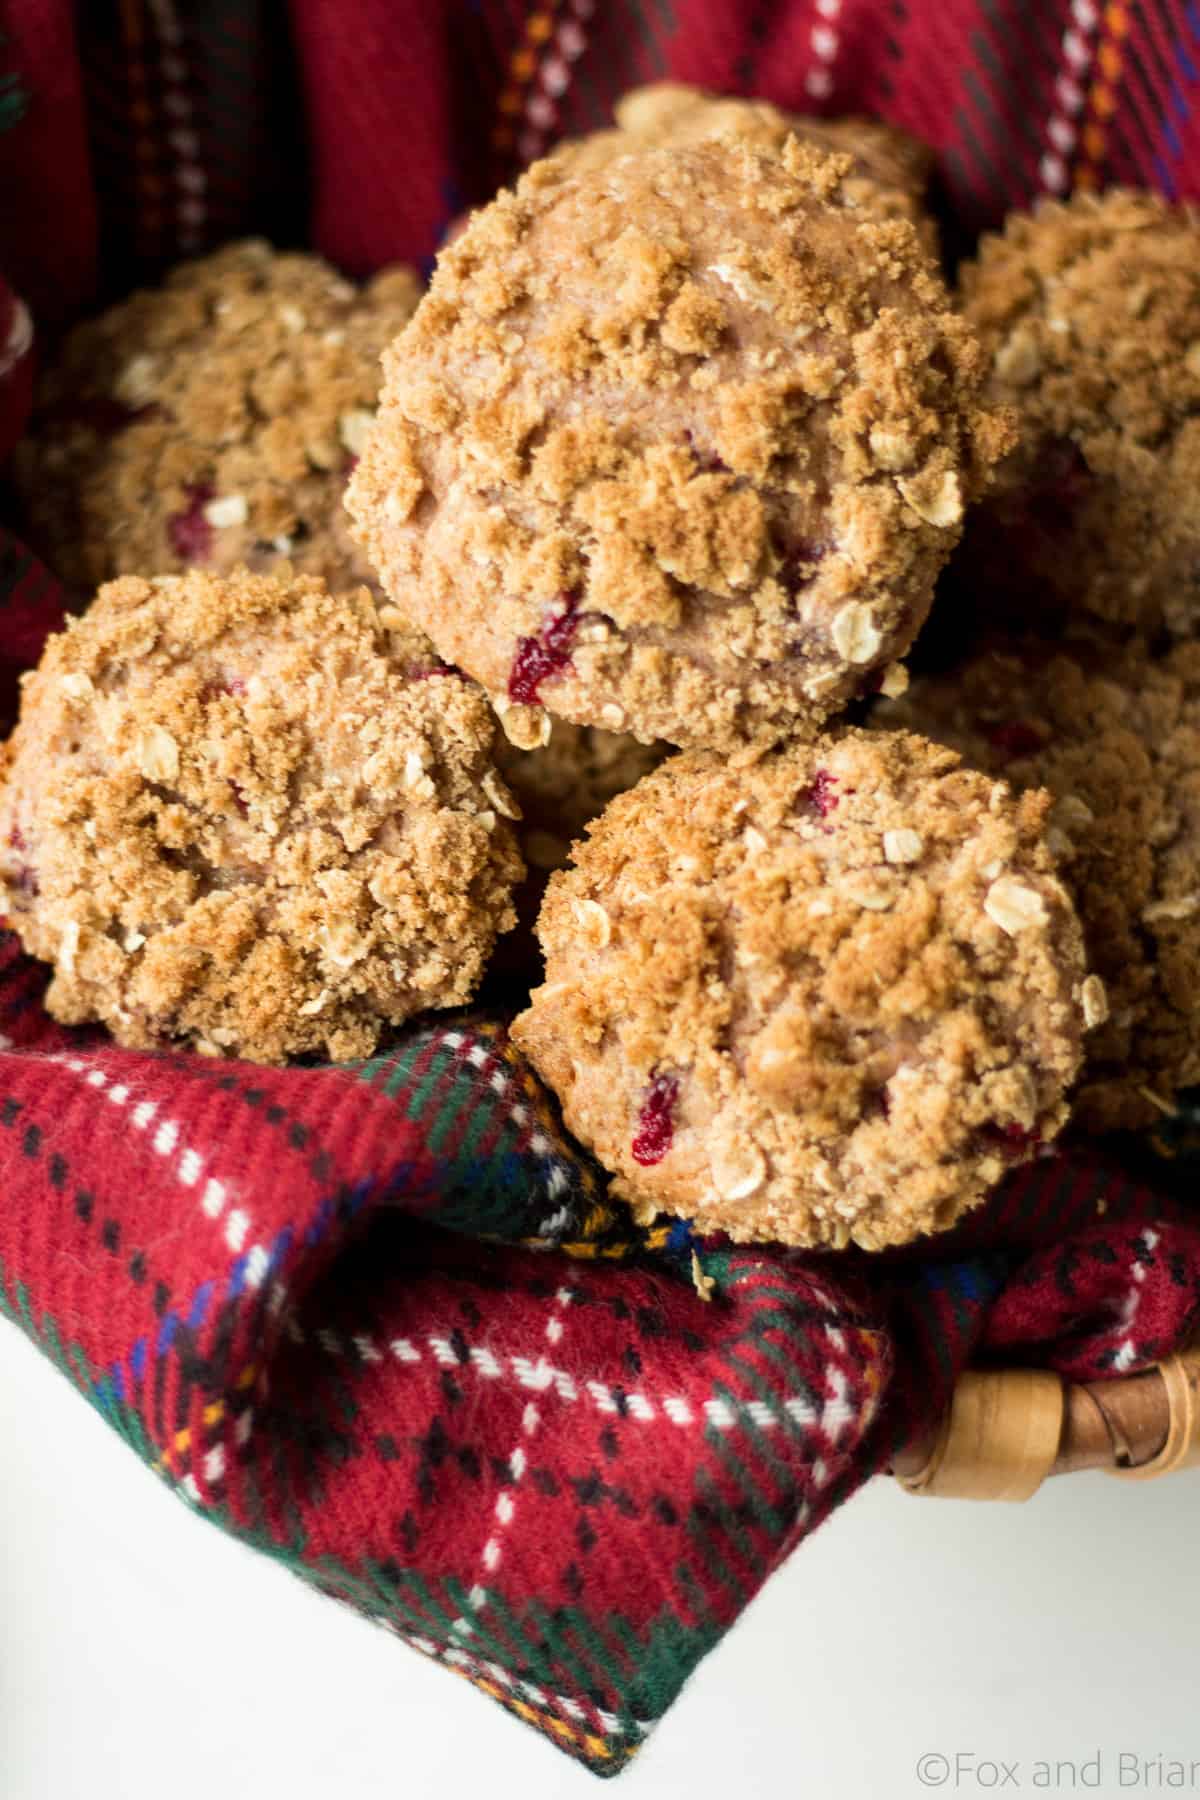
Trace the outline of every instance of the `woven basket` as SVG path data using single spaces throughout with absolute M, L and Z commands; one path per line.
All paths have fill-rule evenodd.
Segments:
M 1135 1376 L 1081 1384 L 1066 1383 L 1056 1374 L 1038 1370 L 966 1371 L 958 1381 L 947 1413 L 931 1437 L 905 1451 L 892 1470 L 902 1487 L 911 1494 L 964 1499 L 1019 1501 L 1030 1499 L 1048 1476 L 1095 1469 L 1127 1479 L 1144 1480 L 1200 1465 L 1200 1347 L 1200 1342 Z

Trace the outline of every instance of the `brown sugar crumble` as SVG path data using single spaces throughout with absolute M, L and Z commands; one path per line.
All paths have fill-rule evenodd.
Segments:
M 141 292 L 72 331 L 39 384 L 35 415 L 14 463 L 32 538 L 63 579 L 85 591 L 117 575 L 166 573 L 200 565 L 218 573 L 243 564 L 263 573 L 277 568 L 318 574 L 338 589 L 375 578 L 353 543 L 342 510 L 342 490 L 378 400 L 381 352 L 411 316 L 421 292 L 414 271 L 388 268 L 359 290 L 316 256 L 275 252 L 264 242 L 250 239 L 176 268 L 160 289 Z
M 1112 190 L 1101 195 L 1083 193 L 1009 218 L 1002 234 L 983 238 L 976 261 L 960 272 L 964 313 L 984 344 L 991 368 L 989 397 L 1017 409 L 1021 441 L 1000 469 L 992 494 L 969 522 L 960 561 L 965 575 L 985 597 L 993 619 L 1044 624 L 1049 613 L 1190 635 L 1200 621 L 1200 214 L 1146 193 Z
M 32 544 L 79 594 L 105 586 L 24 678 L 19 726 L 0 751 L 0 905 L 28 952 L 53 967 L 45 1005 L 60 1022 L 106 1024 L 120 1044 L 260 1060 L 369 1057 L 385 1032 L 430 1009 L 527 993 L 539 942 L 546 967 L 511 1032 L 639 1220 L 672 1213 L 737 1240 L 874 1251 L 947 1228 L 1071 1122 L 1092 1133 L 1146 1129 L 1200 1078 L 1200 641 L 1200 210 L 1122 189 L 1042 203 L 984 239 L 949 296 L 926 203 L 931 153 L 904 133 L 865 119 L 813 119 L 666 81 L 624 95 L 612 128 L 563 145 L 473 216 L 442 254 L 429 292 L 402 266 L 355 287 L 319 258 L 247 240 L 190 263 L 69 333 L 45 372 L 13 472 Z M 945 568 L 937 619 L 905 668 Z
M 1144 1128 L 1172 1104 L 1177 1090 L 1200 1081 L 1200 644 L 1184 644 L 1158 659 L 1136 644 L 1122 651 L 1052 653 L 1040 642 L 1013 640 L 981 652 L 950 675 L 917 679 L 905 699 L 880 705 L 874 717 L 886 731 L 901 725 L 953 746 L 969 762 L 1021 790 L 1048 789 L 1053 801 L 1048 839 L 1080 914 L 1091 967 L 1101 985 L 1084 992 L 1092 1014 L 1084 1074 L 1072 1119 L 1090 1131 Z
M 764 100 L 719 96 L 682 83 L 660 82 L 628 91 L 613 108 L 618 128 L 566 143 L 556 153 L 577 158 L 576 166 L 595 166 L 638 143 L 663 147 L 693 144 L 715 136 L 733 136 L 754 144 L 766 153 L 777 153 L 792 134 L 800 141 L 851 158 L 843 189 L 849 202 L 880 217 L 903 217 L 912 223 L 928 249 L 937 254 L 936 226 L 924 207 L 933 161 L 930 148 L 908 134 L 881 122 L 861 117 L 819 118 L 786 112 Z
M 561 1099 L 566 1125 L 597 1154 L 641 1216 L 672 1212 L 741 1240 L 877 1248 L 945 1227 L 1063 1127 L 1096 980 L 1087 976 L 1078 921 L 1043 838 L 1050 801 L 1042 792 L 1014 796 L 1004 784 L 961 766 L 955 753 L 910 734 L 841 730 L 817 745 L 792 745 L 734 763 L 712 752 L 684 752 L 614 801 L 574 853 L 574 868 L 552 876 L 539 924 L 546 975 L 512 1034 Z
M 523 869 L 507 821 L 517 810 L 491 759 L 495 725 L 482 694 L 451 672 L 413 667 L 421 650 L 382 626 L 365 587 L 333 596 L 316 577 L 189 574 L 118 580 L 104 587 L 85 616 L 49 641 L 38 669 L 24 678 L 20 723 L 7 747 L 0 796 L 0 880 L 8 921 L 31 954 L 55 965 L 46 1007 L 61 1022 L 104 1021 L 121 1044 L 152 1049 L 178 1038 L 207 1054 L 233 1053 L 268 1063 L 311 1052 L 342 1060 L 370 1054 L 382 1030 L 426 1009 L 465 1003 L 480 978 L 496 934 L 514 924 L 511 895 Z
M 728 747 L 810 731 L 854 697 L 887 680 L 926 616 L 935 576 L 959 536 L 964 507 L 1010 439 L 1005 417 L 981 407 L 982 356 L 905 220 L 869 216 L 846 195 L 850 163 L 788 137 L 774 154 L 725 137 L 667 150 L 642 147 L 575 175 L 569 159 L 548 159 L 482 210 L 441 259 L 429 293 L 401 339 L 386 353 L 384 399 L 346 493 L 359 535 L 395 606 L 490 693 L 513 740 L 527 748 L 547 741 L 546 709 L 574 723 L 680 744 Z

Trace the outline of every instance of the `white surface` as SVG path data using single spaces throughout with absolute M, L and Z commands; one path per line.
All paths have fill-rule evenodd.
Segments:
M 1024 1509 L 912 1500 L 879 1480 L 802 1548 L 711 1658 L 612 1793 L 670 1799 L 895 1800 L 928 1792 L 914 1772 L 922 1753 L 965 1754 L 1019 1765 L 1004 1793 L 1072 1792 L 1067 1770 L 1040 1782 L 1036 1759 L 1076 1759 L 1098 1793 L 1200 1792 L 1200 1473 L 1137 1488 L 1090 1475 L 1053 1484 Z M 10 1325 L 0 1322 L 0 1797 L 15 1800 L 406 1800 L 480 1793 L 493 1800 L 601 1794 L 595 1780 L 463 1683 L 195 1518 L 161 1486 Z M 1152 1767 L 1132 1783 L 1120 1752 L 1198 1761 L 1182 1791 Z M 965 1768 L 940 1793 L 995 1792 L 1004 1774 Z

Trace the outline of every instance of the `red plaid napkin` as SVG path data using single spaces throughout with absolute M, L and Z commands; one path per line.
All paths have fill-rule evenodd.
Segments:
M 57 1029 L 39 1006 L 45 977 L 5 935 L 0 955 L 0 1304 L 188 1504 L 467 1677 L 601 1774 L 618 1771 L 760 1584 L 808 1531 L 938 1413 L 967 1359 L 1029 1360 L 1078 1378 L 1145 1367 L 1189 1338 L 1200 1316 L 1200 1233 L 1181 1155 L 1139 1180 L 1119 1163 L 1073 1149 L 1024 1169 L 951 1236 L 903 1257 L 811 1256 L 698 1242 L 682 1224 L 635 1232 L 493 1019 L 448 1017 L 417 1027 L 363 1066 L 278 1070 L 116 1050 L 101 1034 Z M 353 271 L 432 253 L 448 221 L 560 135 L 601 125 L 620 90 L 667 75 L 824 111 L 876 111 L 933 143 L 952 224 L 967 233 L 1035 194 L 1117 178 L 1195 193 L 1200 157 L 1192 110 L 1200 59 L 1196 14 L 1184 4 L 993 0 L 552 0 L 517 7 L 497 0 L 292 0 L 286 41 L 265 3 L 69 7 L 64 0 L 21 0 L 0 40 L 0 264 L 48 333 L 90 299 L 247 228 L 316 245 Z M 11 535 L 0 534 L 0 674 L 5 702 L 57 616 L 58 589 Z M 0 452 L 19 432 L 29 396 L 24 313 L 0 286 Z

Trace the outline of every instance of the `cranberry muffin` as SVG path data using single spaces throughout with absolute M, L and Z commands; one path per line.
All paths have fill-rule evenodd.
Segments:
M 284 567 L 319 575 L 337 589 L 375 579 L 351 540 L 342 509 L 342 491 L 378 397 L 381 352 L 408 320 L 421 293 L 413 270 L 396 266 L 358 290 L 315 256 L 277 252 L 252 239 L 176 268 L 159 290 L 141 292 L 71 332 L 39 384 L 35 414 L 14 463 L 33 541 L 62 578 L 84 592 L 117 575 L 166 573 L 200 565 L 220 574 L 242 563 L 261 572 Z
M 778 151 L 789 134 L 823 149 L 851 157 L 852 166 L 845 183 L 847 196 L 868 211 L 910 219 L 930 249 L 937 252 L 936 229 L 924 206 L 933 162 L 930 149 L 912 136 L 882 122 L 859 117 L 819 118 L 786 112 L 763 100 L 718 96 L 684 83 L 660 82 L 629 91 L 613 108 L 619 132 L 598 134 L 577 144 L 581 151 L 594 146 L 593 154 L 599 161 L 602 140 L 607 139 L 610 152 L 631 138 L 661 146 L 693 143 L 715 135 L 738 135 L 758 143 L 766 151 Z
M 731 139 L 667 150 L 639 149 L 579 176 L 551 157 L 479 213 L 441 259 L 428 296 L 385 360 L 384 400 L 346 494 L 361 540 L 397 607 L 491 695 L 516 743 L 545 742 L 544 708 L 574 723 L 687 745 L 729 748 L 812 730 L 851 699 L 880 685 L 923 623 L 936 574 L 959 536 L 965 504 L 1008 439 L 1006 421 L 978 404 L 983 367 L 974 337 L 950 306 L 908 223 L 869 217 L 846 200 L 848 162 L 789 140 L 777 156 Z
M 382 1031 L 427 1008 L 457 1005 L 471 997 L 497 933 L 514 923 L 510 896 L 523 871 L 506 819 L 516 809 L 491 760 L 495 723 L 481 694 L 455 674 L 420 664 L 421 649 L 382 629 L 366 588 L 333 596 L 317 578 L 190 572 L 184 576 L 124 577 L 104 587 L 87 613 L 49 641 L 38 669 L 24 679 L 20 722 L 6 749 L 0 796 L 0 880 L 8 921 L 31 954 L 55 965 L 46 1006 L 63 1023 L 103 1020 L 121 1043 L 148 1049 L 179 1039 L 202 1051 L 271 1062 L 310 1052 L 341 1060 L 370 1054 Z
M 1053 796 L 1049 840 L 1081 918 L 1090 964 L 1108 991 L 1105 1007 L 1093 987 L 1086 1065 L 1074 1113 L 1080 1125 L 1093 1131 L 1146 1127 L 1171 1106 L 1178 1089 L 1200 1082 L 1200 645 L 1191 642 L 1157 658 L 1137 644 L 1123 651 L 1055 653 L 1031 639 L 985 649 L 951 674 L 917 679 L 904 700 L 880 704 L 874 718 L 887 731 L 903 725 L 953 747 L 969 762 L 1021 791 L 1045 789 Z
M 1080 1060 L 1088 996 L 1103 992 L 1085 968 L 1079 924 L 1044 841 L 1048 796 L 1021 794 L 961 765 L 955 753 L 911 734 L 843 730 L 817 745 L 788 745 L 741 764 L 710 752 L 684 752 L 615 800 L 574 853 L 574 868 L 552 876 L 539 924 L 547 972 L 512 1034 L 560 1098 L 566 1125 L 598 1155 L 641 1216 L 672 1212 L 737 1239 L 874 1249 L 946 1227 L 1061 1129 Z
M 1046 625 L 1086 621 L 1110 629 L 1193 633 L 1200 621 L 1200 231 L 1196 212 L 1145 193 L 1115 190 L 1099 195 L 1084 193 L 1010 217 L 1002 234 L 983 239 L 977 261 L 961 271 L 962 306 L 991 360 L 990 398 L 1016 408 L 1021 439 L 1000 469 L 990 497 L 969 522 L 959 570 L 996 618 Z

